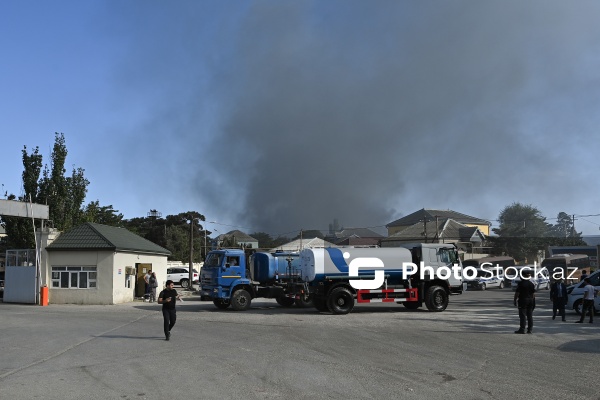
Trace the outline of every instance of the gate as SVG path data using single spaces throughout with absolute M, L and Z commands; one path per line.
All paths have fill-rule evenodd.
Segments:
M 4 296 L 3 301 L 6 303 L 24 303 L 37 304 L 38 286 L 38 268 L 36 264 L 36 257 L 35 250 L 30 249 L 24 250 L 9 250 L 6 252 L 5 281 Z

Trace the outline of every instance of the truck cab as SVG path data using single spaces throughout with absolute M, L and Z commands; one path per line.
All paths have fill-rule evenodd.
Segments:
M 285 253 L 253 252 L 255 250 L 225 249 L 209 251 L 201 272 L 201 288 L 200 293 L 203 300 L 210 299 L 219 309 L 225 309 L 231 306 L 234 310 L 243 311 L 249 309 L 252 299 L 259 297 L 276 299 L 277 303 L 285 307 L 296 305 L 300 307 L 309 306 L 308 291 L 299 279 L 297 266 L 298 262 L 298 253 Z
M 201 296 L 211 299 L 218 308 L 225 309 L 231 306 L 236 310 L 247 310 L 250 306 L 252 297 L 254 292 L 251 279 L 247 269 L 247 256 L 243 250 L 235 249 L 223 249 L 209 252 L 201 272 Z

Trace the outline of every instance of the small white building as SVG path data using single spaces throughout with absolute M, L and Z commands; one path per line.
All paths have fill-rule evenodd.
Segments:
M 91 223 L 86 223 L 61 234 L 52 229 L 45 229 L 40 236 L 41 248 L 44 249 L 40 265 L 42 285 L 47 285 L 49 289 L 48 299 L 50 304 L 113 304 L 131 302 L 134 298 L 143 296 L 145 291 L 144 275 L 149 271 L 155 272 L 159 283 L 158 292 L 163 287 L 166 280 L 167 260 L 170 251 L 123 228 Z

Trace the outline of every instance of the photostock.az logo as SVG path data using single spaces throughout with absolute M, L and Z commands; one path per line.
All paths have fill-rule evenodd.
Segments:
M 374 271 L 374 279 L 353 279 L 349 280 L 350 285 L 355 289 L 360 290 L 367 290 L 380 288 L 384 283 L 385 278 L 383 261 L 379 258 L 375 257 L 358 257 L 353 259 L 352 259 L 348 265 L 349 268 L 348 273 L 349 277 L 359 277 L 359 268 L 367 268 Z M 347 260 L 350 256 L 349 252 L 344 252 L 343 257 Z

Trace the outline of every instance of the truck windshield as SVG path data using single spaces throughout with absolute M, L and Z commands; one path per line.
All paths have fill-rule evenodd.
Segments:
M 212 253 L 208 255 L 204 265 L 204 267 L 217 267 L 221 266 L 223 258 L 223 254 L 220 254 Z
M 449 264 L 453 264 L 458 263 L 458 259 L 457 252 L 453 249 L 442 248 L 439 251 L 440 262 L 441 261 Z

